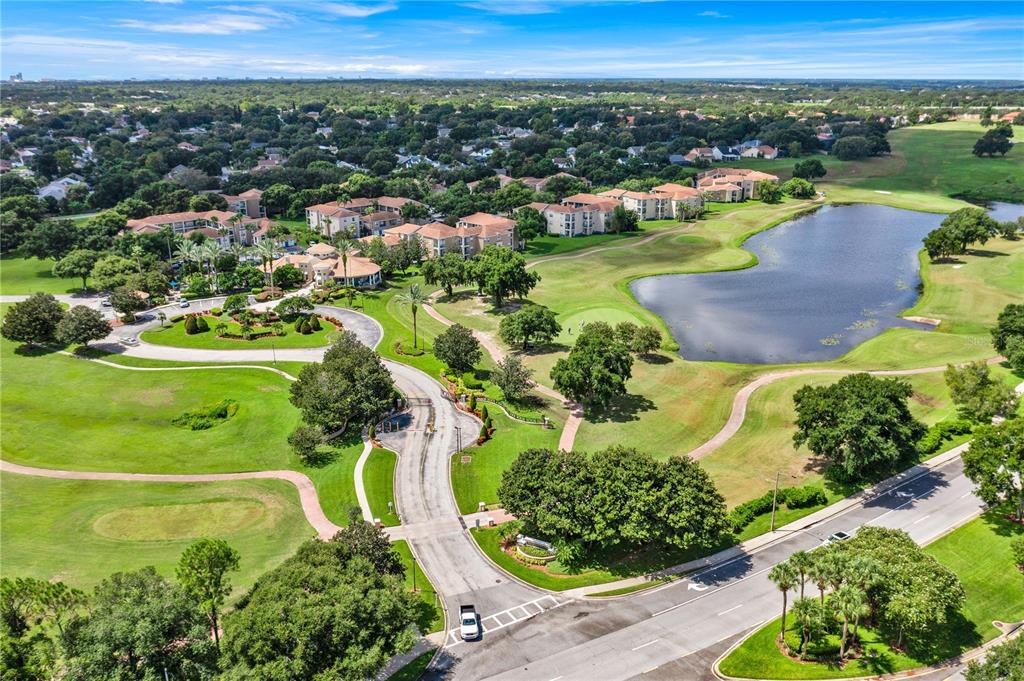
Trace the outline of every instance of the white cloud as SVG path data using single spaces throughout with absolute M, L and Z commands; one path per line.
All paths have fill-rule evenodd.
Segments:
M 234 15 L 198 15 L 175 21 L 149 21 L 134 19 L 125 19 L 115 20 L 114 25 L 118 27 L 164 33 L 203 34 L 212 35 L 231 35 L 240 33 L 265 30 L 280 23 L 277 19 L 264 16 L 233 14 Z
M 720 18 L 730 18 L 732 15 L 726 15 L 716 11 L 708 10 L 710 11 L 706 11 L 700 12 L 697 16 L 705 17 Z
M 397 9 L 397 4 L 389 2 L 374 4 L 361 4 L 355 3 L 343 2 L 341 3 L 328 3 L 317 6 L 321 9 L 336 15 L 340 16 L 356 18 L 363 18 Z
M 172 5 L 182 4 L 185 0 L 144 0 L 142 1 L 157 4 L 174 4 Z
M 531 0 L 478 0 L 474 2 L 463 3 L 461 6 L 499 15 L 527 15 L 552 13 L 557 12 L 558 8 L 546 2 Z

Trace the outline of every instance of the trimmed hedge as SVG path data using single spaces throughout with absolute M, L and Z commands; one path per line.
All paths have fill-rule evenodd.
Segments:
M 939 422 L 929 427 L 926 433 L 917 443 L 917 449 L 920 454 L 925 455 L 931 454 L 937 451 L 943 442 L 956 436 L 972 433 L 973 424 L 968 421 L 960 419 L 948 419 Z
M 799 487 L 789 488 L 779 488 L 777 502 L 778 507 L 784 505 L 790 509 L 803 508 L 826 504 L 828 500 L 827 496 L 821 488 L 811 485 Z M 758 517 L 771 511 L 773 500 L 773 492 L 769 491 L 763 495 L 739 505 L 730 512 L 729 518 L 734 527 L 734 531 L 738 533 Z

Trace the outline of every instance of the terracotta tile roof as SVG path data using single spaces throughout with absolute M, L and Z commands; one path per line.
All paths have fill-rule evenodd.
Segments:
M 390 234 L 398 236 L 401 235 L 407 235 L 417 233 L 422 227 L 422 225 L 411 223 L 405 223 L 400 225 L 388 228 L 384 230 L 384 234 Z
M 334 255 L 338 252 L 336 248 L 329 244 L 321 242 L 308 247 L 305 252 L 307 255 L 318 256 Z
M 400 209 L 403 206 L 408 203 L 419 204 L 417 201 L 403 197 L 396 197 L 382 196 L 377 199 L 377 203 L 378 207 L 387 207 Z
M 133 231 L 137 231 L 144 226 L 151 226 L 158 229 L 164 225 L 168 225 L 179 222 L 214 221 L 226 226 L 237 214 L 229 211 L 212 210 L 199 212 L 193 211 L 154 215 L 139 219 L 127 220 L 127 227 Z
M 351 278 L 368 277 L 378 273 L 382 270 L 378 265 L 368 258 L 360 256 L 349 256 L 347 259 L 347 275 Z M 345 277 L 346 265 L 339 257 L 334 268 L 334 277 Z
M 457 236 L 460 233 L 455 228 L 443 223 L 430 223 L 421 227 L 417 233 L 420 237 L 436 240 L 441 239 L 445 239 Z
M 375 239 L 380 239 L 389 247 L 398 246 L 402 241 L 401 236 L 386 231 L 383 235 L 379 237 L 372 235 L 360 238 L 359 241 L 367 245 L 368 245 Z
M 478 212 L 462 218 L 458 221 L 458 225 L 489 227 L 496 228 L 509 229 L 514 228 L 515 224 L 514 220 L 482 212 Z

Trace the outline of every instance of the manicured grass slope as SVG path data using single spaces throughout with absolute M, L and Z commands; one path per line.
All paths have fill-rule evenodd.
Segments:
M 40 292 L 56 294 L 69 294 L 78 293 L 81 289 L 81 280 L 76 278 L 59 278 L 52 275 L 53 259 L 24 258 L 13 256 L 5 256 L 0 261 L 0 295 L 19 295 Z
M 29 576 L 44 579 L 60 579 L 80 588 L 88 588 L 112 572 L 154 565 L 163 576 L 172 577 L 178 558 L 191 541 L 202 536 L 224 539 L 241 554 L 240 572 L 232 577 L 236 595 L 267 570 L 286 559 L 302 541 L 315 535 L 300 511 L 296 490 L 288 483 L 271 480 L 189 484 L 56 480 L 5 473 L 0 480 L 0 547 L 3 557 L 1 572 L 4 577 Z
M 394 496 L 393 487 L 395 467 L 397 463 L 397 454 L 389 449 L 373 448 L 364 468 L 363 475 L 368 501 L 374 518 L 379 518 L 387 526 L 399 525 L 399 521 Z M 389 512 L 388 507 L 390 501 L 393 510 Z
M 410 590 L 415 589 L 421 601 L 417 623 L 422 633 L 429 633 L 440 631 L 444 625 L 444 613 L 439 600 L 435 595 L 434 587 L 426 577 L 418 563 L 413 557 L 410 547 L 406 541 L 402 540 L 391 543 L 393 547 L 399 554 L 405 567 L 405 583 Z

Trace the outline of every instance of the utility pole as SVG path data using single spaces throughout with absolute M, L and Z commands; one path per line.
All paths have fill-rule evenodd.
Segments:
M 275 344 L 271 341 L 272 351 L 273 363 L 276 367 L 276 349 Z
M 457 453 L 461 453 L 462 448 L 461 443 L 461 427 L 457 425 L 454 428 L 456 432 L 457 436 Z
M 780 472 L 777 471 L 775 481 L 773 496 L 770 530 L 773 533 L 775 529 L 775 522 L 777 499 Z

